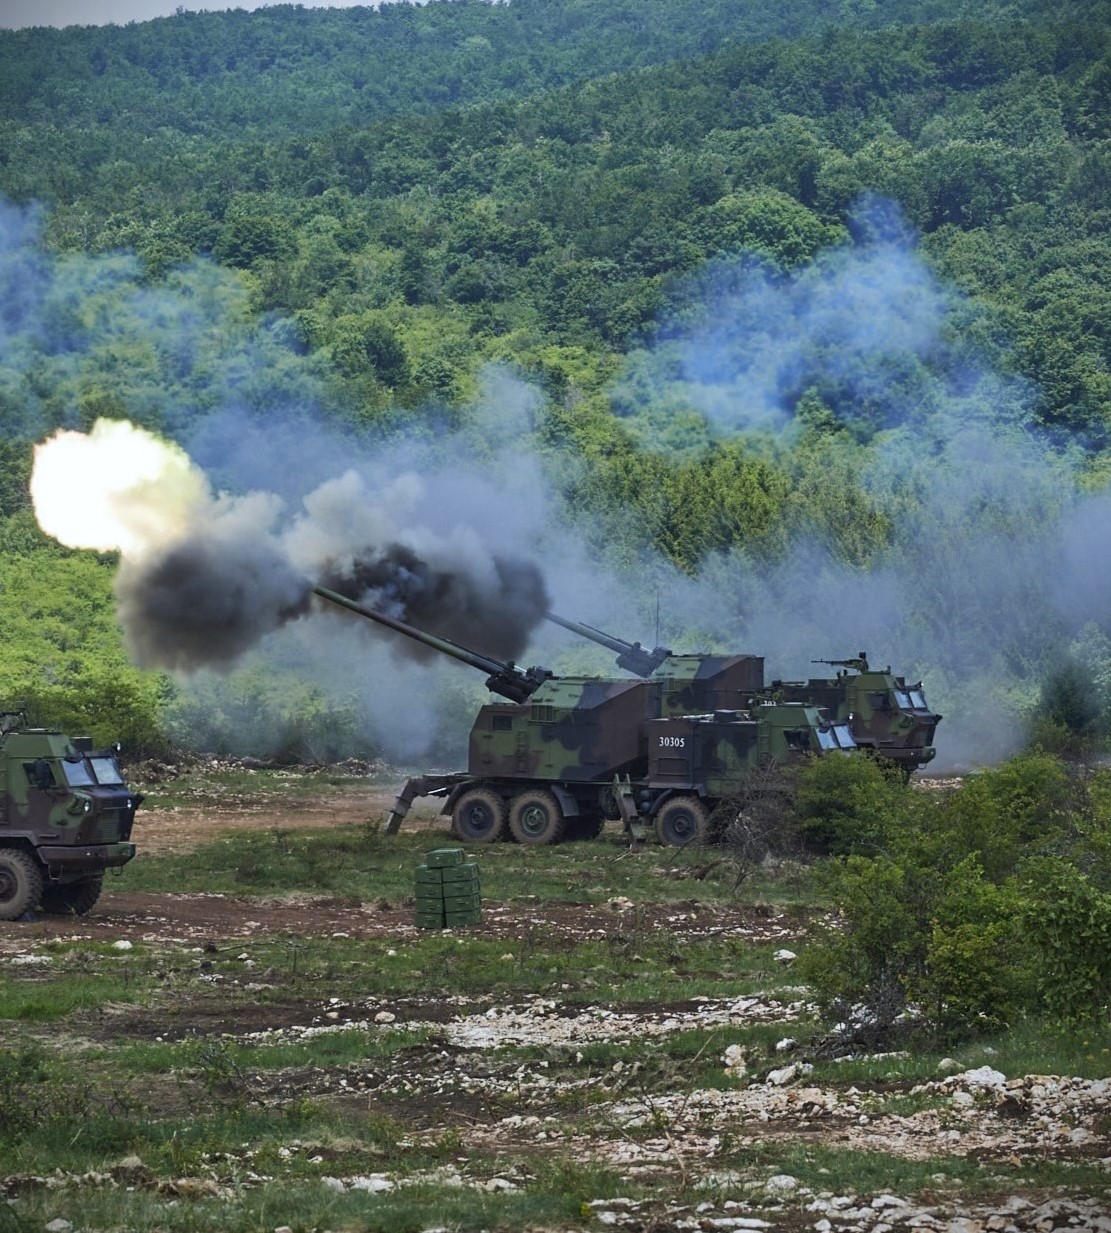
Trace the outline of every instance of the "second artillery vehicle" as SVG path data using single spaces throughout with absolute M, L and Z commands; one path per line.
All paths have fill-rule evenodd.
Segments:
M 889 666 L 880 671 L 870 668 L 865 651 L 852 659 L 811 661 L 839 668 L 836 676 L 798 681 L 774 680 L 766 687 L 762 678 L 749 684 L 749 697 L 818 707 L 832 718 L 849 724 L 858 746 L 895 764 L 907 775 L 935 758 L 934 735 L 942 716 L 928 708 L 921 681 L 910 685 Z M 679 655 L 659 645 L 649 651 L 639 643 L 631 643 L 587 625 L 548 612 L 547 620 L 616 652 L 618 666 L 643 678 L 666 681 L 690 680 L 697 693 L 698 677 L 714 680 L 723 657 L 704 655 Z M 690 709 L 700 709 L 705 703 L 697 696 L 690 699 Z M 686 705 L 680 693 L 674 689 L 669 692 L 679 706 Z
M 597 835 L 606 817 L 621 817 L 633 831 L 652 824 L 661 842 L 678 845 L 708 837 L 714 806 L 747 790 L 760 767 L 786 764 L 807 755 L 856 748 L 848 723 L 829 721 L 815 705 L 767 700 L 752 704 L 753 687 L 762 684 L 763 660 L 754 656 L 674 657 L 672 674 L 653 680 L 558 678 L 545 668 L 523 669 L 482 655 L 397 620 L 324 587 L 316 587 L 316 595 L 487 673 L 487 688 L 507 700 L 482 706 L 471 730 L 467 771 L 409 779 L 391 812 L 386 833 L 394 833 L 417 796 L 440 797 L 458 839 L 488 843 L 509 835 L 523 844 L 552 844 L 569 835 Z
M 15 920 L 30 912 L 87 914 L 99 897 L 105 869 L 125 865 L 136 853 L 130 838 L 136 809 L 143 799 L 124 782 L 114 750 L 94 751 L 88 738 L 69 738 L 57 730 L 29 727 L 23 710 L 0 711 L 0 895 L 0 920 Z

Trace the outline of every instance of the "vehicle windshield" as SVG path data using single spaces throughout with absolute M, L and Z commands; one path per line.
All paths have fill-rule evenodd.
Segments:
M 103 785 L 119 785 L 125 783 L 115 758 L 109 757 L 91 757 L 90 761 L 96 782 Z
M 853 749 L 858 746 L 848 724 L 833 724 L 832 729 L 839 746 L 843 749 Z
M 832 728 L 818 728 L 818 739 L 822 749 L 835 749 L 838 747 Z
M 61 763 L 66 780 L 70 787 L 77 787 L 90 786 L 96 783 L 89 765 L 84 759 L 76 759 L 64 758 Z
M 904 710 L 928 710 L 924 694 L 920 687 L 912 687 L 910 688 L 897 688 L 895 691 L 899 707 Z

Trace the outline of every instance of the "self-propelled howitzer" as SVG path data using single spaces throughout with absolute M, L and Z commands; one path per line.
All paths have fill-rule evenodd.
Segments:
M 669 681 L 555 677 L 544 668 L 518 669 L 429 634 L 319 586 L 317 596 L 489 673 L 486 684 L 510 700 L 481 706 L 470 734 L 467 772 L 410 778 L 395 803 L 385 830 L 394 834 L 417 796 L 439 796 L 458 839 L 489 843 L 509 833 L 522 844 L 554 844 L 568 834 L 597 835 L 606 817 L 622 818 L 632 830 L 652 823 L 662 843 L 681 844 L 707 837 L 715 805 L 749 788 L 757 769 L 782 765 L 807 755 L 856 748 L 847 724 L 829 723 L 816 707 L 793 703 L 764 702 L 752 707 L 678 713 L 664 703 L 672 693 Z
M 881 671 L 871 669 L 865 651 L 850 659 L 811 661 L 839 668 L 835 677 L 764 683 L 764 659 L 749 655 L 724 656 L 676 653 L 656 647 L 649 658 L 639 643 L 628 643 L 605 632 L 549 613 L 548 620 L 610 649 L 634 648 L 646 656 L 642 659 L 618 654 L 617 666 L 662 684 L 662 714 L 676 715 L 748 705 L 739 698 L 804 704 L 821 708 L 832 719 L 850 724 L 856 742 L 863 748 L 896 764 L 908 775 L 935 758 L 934 735 L 942 717 L 927 706 L 921 682 L 909 684 L 888 667 Z

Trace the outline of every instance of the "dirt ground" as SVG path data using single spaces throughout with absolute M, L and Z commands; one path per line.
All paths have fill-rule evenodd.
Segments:
M 1104 1188 L 1046 1190 L 1017 1183 L 1014 1193 L 977 1196 L 940 1173 L 930 1195 L 841 1194 L 809 1188 L 790 1176 L 754 1179 L 721 1162 L 778 1140 L 920 1160 L 941 1156 L 1021 1167 L 1028 1162 L 1095 1163 L 1111 1173 L 1111 1080 L 1000 1074 L 989 1065 L 947 1070 L 925 1084 L 907 1084 L 908 1112 L 895 1112 L 865 1085 L 809 1082 L 808 1066 L 787 1050 L 773 1066 L 726 1055 L 731 1033 L 755 1023 L 781 1025 L 784 1039 L 805 1009 L 805 990 L 724 1000 L 677 997 L 663 1006 L 587 1005 L 545 995 L 510 1004 L 470 998 L 377 997 L 343 1002 L 321 995 L 309 1001 L 276 1000 L 228 1016 L 216 987 L 209 997 L 179 1008 L 171 1018 L 132 1007 L 106 1007 L 87 1022 L 89 1038 L 173 1040 L 191 1032 L 216 1033 L 242 1040 L 295 1040 L 360 1024 L 368 1030 L 431 1028 L 436 1044 L 392 1060 L 258 1075 L 258 1099 L 271 1101 L 301 1093 L 401 1110 L 416 1134 L 464 1127 L 470 1149 L 487 1148 L 510 1160 L 516 1147 L 549 1138 L 574 1157 L 608 1164 L 632 1179 L 659 1183 L 661 1199 L 651 1207 L 604 1195 L 583 1227 L 603 1225 L 634 1230 L 777 1228 L 832 1233 L 851 1230 L 943 1229 L 950 1233 L 1044 1233 L 1067 1229 L 1111 1230 Z M 84 919 L 48 918 L 6 926 L 0 937 L 0 963 L 34 962 L 40 945 L 59 938 L 132 939 L 171 948 L 221 949 L 271 935 L 340 936 L 399 946 L 416 936 L 410 906 L 306 897 L 269 901 L 211 894 L 114 892 L 110 880 L 96 912 Z M 646 1091 L 632 1073 L 552 1072 L 546 1062 L 505 1064 L 497 1054 L 505 1046 L 627 1042 L 707 1026 L 720 1029 L 723 1070 L 731 1063 L 737 1083 L 703 1090 Z M 325 804 L 283 808 L 242 799 L 226 806 L 144 811 L 142 841 L 146 853 L 175 853 L 233 830 L 336 825 L 381 816 L 393 801 L 393 790 L 354 790 Z M 567 945 L 617 934 L 624 928 L 621 912 L 606 904 L 588 908 L 540 903 L 483 905 L 483 934 L 513 941 L 538 923 Z M 787 946 L 793 941 L 791 920 L 774 909 L 690 904 L 650 909 L 677 940 L 724 932 L 752 941 Z M 721 1188 L 722 1200 L 698 1210 L 665 1198 L 690 1179 Z M 428 808 L 414 811 L 406 826 L 446 827 Z M 331 1183 L 350 1189 L 361 1180 L 342 1176 Z M 262 977 L 244 971 L 245 988 Z

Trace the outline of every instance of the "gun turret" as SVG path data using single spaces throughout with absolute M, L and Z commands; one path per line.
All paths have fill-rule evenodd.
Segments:
M 608 634 L 591 626 L 576 622 L 548 612 L 545 619 L 570 631 L 595 642 L 617 653 L 616 664 L 621 668 L 643 678 L 651 677 L 657 668 L 672 655 L 672 650 L 658 646 L 649 651 L 638 642 L 632 643 Z
M 814 664 L 822 664 L 854 670 L 860 672 L 869 672 L 869 666 L 866 651 L 860 651 L 857 658 L 841 659 L 836 660 L 830 659 L 816 659 L 809 661 Z
M 550 670 L 542 667 L 520 668 L 511 661 L 503 662 L 470 650 L 449 640 L 429 634 L 400 620 L 358 603 L 339 593 L 322 586 L 312 588 L 316 596 L 404 635 L 429 647 L 489 674 L 485 683 L 490 691 L 517 703 L 527 701 L 538 688 L 553 675 Z

